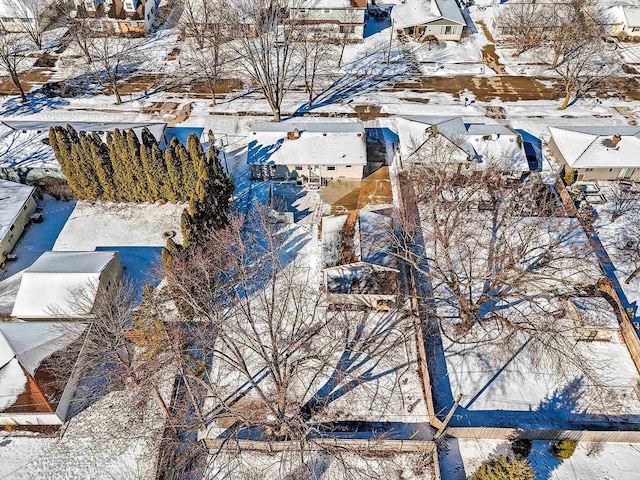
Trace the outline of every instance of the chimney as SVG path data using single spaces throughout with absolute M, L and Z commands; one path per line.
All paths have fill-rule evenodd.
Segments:
M 296 127 L 294 130 L 287 133 L 287 139 L 292 140 L 299 139 L 300 137 L 300 133 L 298 129 Z
M 621 140 L 621 136 L 617 134 L 613 136 L 611 141 L 613 149 L 614 147 L 615 149 Z

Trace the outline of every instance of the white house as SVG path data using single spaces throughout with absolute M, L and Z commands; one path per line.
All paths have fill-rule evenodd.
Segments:
M 530 171 L 521 135 L 509 127 L 498 124 L 465 123 L 460 117 L 399 117 L 397 121 L 399 140 L 399 149 L 398 153 L 400 164 L 421 163 L 445 163 L 455 166 L 460 170 L 476 170 L 492 166 L 506 173 L 517 175 Z
M 315 29 L 331 36 L 347 37 L 354 40 L 363 38 L 367 5 L 367 0 L 290 0 L 290 17 L 297 22 L 306 26 L 310 29 Z
M 554 157 L 558 160 L 561 170 L 574 170 L 576 181 L 628 179 L 640 182 L 640 126 L 577 126 L 575 127 L 549 127 L 551 138 L 548 144 L 549 149 Z
M 390 309 L 396 305 L 398 293 L 398 276 L 397 261 L 391 251 L 389 235 L 391 234 L 392 218 L 373 211 L 355 210 L 346 215 L 322 217 L 322 247 L 324 268 L 323 273 L 323 284 L 329 303 L 333 305 L 353 305 L 382 310 Z
M 44 253 L 29 267 L 24 271 L 12 313 L 13 317 L 23 320 L 51 320 L 60 318 L 77 319 L 90 319 L 99 288 L 110 289 L 120 276 L 123 269 L 116 251 L 77 252 L 67 251 L 50 251 Z
M 2 322 L 0 326 L 0 425 L 60 425 L 64 422 L 79 379 L 78 359 L 88 325 L 79 323 L 49 322 L 24 323 L 20 322 Z M 64 369 L 58 364 L 61 352 L 65 352 L 64 364 L 70 367 Z
M 605 17 L 610 34 L 619 37 L 640 37 L 640 6 L 626 5 L 617 5 L 607 10 L 607 14 Z
M 312 122 L 290 121 L 278 123 L 257 123 L 248 137 L 247 161 L 250 166 L 252 179 L 271 179 L 296 180 L 300 183 L 312 183 L 324 185 L 333 179 L 343 179 L 358 180 L 362 179 L 364 167 L 367 163 L 366 138 L 363 122 L 344 122 L 323 119 L 322 121 Z
M 439 40 L 449 40 L 460 41 L 466 24 L 456 0 L 406 0 L 392 8 L 391 17 L 395 28 L 403 31 L 419 41 L 424 41 L 428 35 L 433 35 Z
M 0 0 L 0 20 L 2 24 L 2 29 L 11 32 L 19 32 L 25 30 L 25 25 L 30 23 L 32 24 L 38 21 L 39 15 L 44 12 L 33 11 L 30 4 L 23 2 L 20 0 Z
M 34 197 L 35 188 L 30 186 L 4 180 L 0 180 L 0 264 L 4 263 L 8 255 L 13 249 L 29 222 L 31 217 L 36 209 L 36 205 Z

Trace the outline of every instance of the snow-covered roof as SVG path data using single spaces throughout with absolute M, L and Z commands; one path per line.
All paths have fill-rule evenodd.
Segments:
M 140 139 L 142 131 L 145 127 L 153 134 L 157 141 L 162 142 L 167 125 L 165 122 L 86 122 L 64 121 L 34 121 L 12 120 L 2 120 L 3 124 L 14 130 L 38 131 L 42 133 L 48 134 L 49 128 L 60 126 L 65 127 L 69 125 L 79 132 L 112 132 L 116 129 L 122 130 L 133 130 Z
M 474 158 L 480 166 L 493 165 L 504 171 L 528 171 L 529 167 L 521 136 L 509 127 L 497 124 L 470 124 L 466 125 L 460 117 L 445 117 L 411 116 L 397 119 L 400 150 L 403 159 L 419 161 L 449 161 L 457 163 L 465 162 Z M 425 152 L 440 150 L 440 155 L 433 158 L 421 158 L 419 154 L 421 150 Z M 447 139 L 452 149 L 447 149 L 443 154 L 441 142 Z M 425 148 L 429 142 L 440 142 L 431 149 Z M 435 134 L 442 134 L 439 139 Z
M 29 186 L 5 180 L 0 179 L 0 242 L 8 234 L 16 219 L 22 210 L 24 205 L 33 193 L 34 187 Z
M 465 25 L 466 23 L 455 1 L 456 0 L 406 0 L 405 2 L 394 6 L 391 15 L 397 28 L 403 28 L 420 25 L 424 25 L 439 20 L 448 20 L 456 24 Z
M 42 395 L 38 395 L 40 388 L 37 384 L 37 370 L 44 361 L 56 352 L 63 350 L 80 337 L 87 327 L 85 324 L 72 324 L 60 322 L 38 322 L 34 323 L 16 322 L 0 323 L 0 412 L 10 407 L 14 410 L 29 412 L 31 411 L 54 410 L 49 404 L 40 404 L 44 399 Z M 46 402 L 56 399 L 46 399 Z
M 291 8 L 304 9 L 339 9 L 366 8 L 367 4 L 367 0 L 289 0 L 289 5 Z
M 63 317 L 80 318 L 87 317 L 91 312 L 98 288 L 102 272 L 113 262 L 119 262 L 118 255 L 116 251 L 104 251 L 86 252 L 50 251 L 43 254 L 30 266 L 23 273 L 15 304 L 11 315 L 18 318 L 40 318 Z
M 31 9 L 21 0 L 0 0 L 0 17 L 15 18 L 24 18 L 25 16 L 28 18 L 35 18 L 35 16 Z
M 395 269 L 397 265 L 396 259 L 390 251 L 390 245 L 389 238 L 392 222 L 390 217 L 371 211 L 359 210 L 357 220 L 353 228 L 353 256 L 361 262 Z M 324 265 L 331 267 L 342 263 L 342 246 L 340 241 L 341 233 L 350 215 L 340 215 L 338 216 L 327 216 L 322 218 L 322 242 L 324 261 Z
M 359 122 L 300 122 L 291 121 L 279 123 L 257 123 L 249 136 L 247 160 L 248 164 L 271 165 L 362 165 L 367 164 L 366 139 L 363 123 Z M 288 133 L 298 130 L 299 138 L 289 140 Z
M 622 6 L 622 10 L 625 20 L 626 25 L 629 27 L 640 27 L 640 7 L 632 6 Z
M 550 132 L 557 147 L 565 162 L 572 168 L 640 168 L 640 126 L 577 126 L 575 127 L 549 127 Z M 620 136 L 620 140 L 616 144 L 614 139 L 616 135 Z

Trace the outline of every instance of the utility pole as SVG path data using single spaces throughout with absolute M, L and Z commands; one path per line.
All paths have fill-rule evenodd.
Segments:
M 391 56 L 391 51 L 393 38 L 395 27 L 395 22 L 393 18 L 392 20 L 391 27 L 391 31 L 388 49 L 387 60 L 387 65 L 389 65 Z
M 434 440 L 438 440 L 444 433 L 452 416 L 457 408 L 463 397 L 463 393 L 460 393 L 457 398 L 454 404 L 451 408 L 444 420 L 441 427 L 437 431 L 434 436 Z

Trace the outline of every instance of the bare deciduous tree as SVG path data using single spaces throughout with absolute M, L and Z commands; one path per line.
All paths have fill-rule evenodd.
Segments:
M 640 193 L 629 186 L 619 182 L 611 182 L 608 197 L 610 208 L 611 221 L 613 222 L 622 216 L 628 213 L 633 214 L 637 213 L 640 208 Z
M 234 47 L 238 56 L 242 59 L 241 65 L 251 79 L 258 86 L 273 112 L 276 121 L 281 121 L 281 108 L 285 96 L 299 75 L 301 70 L 295 54 L 299 26 L 295 20 L 290 17 L 289 10 L 274 2 L 268 7 L 264 7 L 261 3 L 250 0 L 237 0 L 238 6 L 234 11 L 237 24 L 250 25 L 234 43 Z
M 43 43 L 43 34 L 45 30 L 50 24 L 52 20 L 51 15 L 55 12 L 51 9 L 52 2 L 47 0 L 21 0 L 10 2 L 10 10 L 14 18 L 20 19 L 21 23 L 20 27 L 38 49 L 42 49 Z
M 134 40 L 126 38 L 114 38 L 107 36 L 99 36 L 89 38 L 87 44 L 87 58 L 92 60 L 82 64 L 82 67 L 101 85 L 112 92 L 116 99 L 116 104 L 121 104 L 122 100 L 119 88 L 119 84 L 125 67 L 133 63 L 137 56 L 137 46 Z
M 407 178 L 406 213 L 403 218 L 402 235 L 397 235 L 397 248 L 400 256 L 430 283 L 429 300 L 444 335 L 457 343 L 497 343 L 501 345 L 500 351 L 510 355 L 527 342 L 532 364 L 541 358 L 554 359 L 558 369 L 583 368 L 574 347 L 575 342 L 570 322 L 558 320 L 564 317 L 564 299 L 574 295 L 581 295 L 600 274 L 597 262 L 577 221 L 552 214 L 558 209 L 553 195 L 545 196 L 543 187 L 533 182 L 515 186 L 503 181 L 500 173 L 489 168 L 469 175 L 459 175 L 442 165 L 414 165 Z M 535 208 L 525 208 L 530 202 Z
M 329 64 L 333 59 L 334 50 L 332 46 L 321 32 L 304 32 L 301 36 L 298 47 L 299 60 L 302 66 L 302 71 L 306 94 L 308 95 L 307 106 L 310 108 L 313 104 L 317 81 L 320 76 L 330 73 Z
M 496 26 L 501 35 L 505 37 L 514 46 L 515 50 L 514 56 L 518 56 L 528 50 L 539 47 L 544 42 L 544 31 L 546 18 L 543 14 L 545 10 L 544 4 L 533 1 L 530 2 L 526 1 L 505 5 L 496 18 Z
M 19 91 L 23 103 L 27 101 L 25 92 L 20 80 L 21 67 L 24 62 L 27 51 L 25 43 L 25 35 L 20 33 L 0 32 L 0 71 L 6 72 L 10 77 L 15 86 Z

